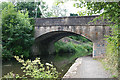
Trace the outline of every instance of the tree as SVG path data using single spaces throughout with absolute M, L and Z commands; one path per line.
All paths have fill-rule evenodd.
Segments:
M 62 17 L 66 16 L 67 10 L 68 9 L 62 8 L 60 7 L 63 6 L 64 2 L 61 0 L 55 0 L 54 5 L 52 8 L 53 15 L 57 17 Z M 65 2 L 66 2 L 66 1 L 65 0 Z
M 0 2 L 1 9 L 0 7 L 1 11 L 0 9 L 1 12 L 7 5 L 8 7 L 8 3 L 6 2 L 2 2 L 1 4 Z
M 23 13 L 27 13 L 25 12 L 28 11 L 28 14 L 30 18 L 33 17 L 31 18 L 39 17 L 37 18 L 41 17 L 42 14 L 39 8 L 40 2 L 17 2 L 17 5 L 15 7 L 18 9 L 16 10 L 21 10 Z
M 55 4 L 59 1 L 55 1 L 51 9 L 49 8 L 50 9 L 47 8 L 46 10 L 42 10 L 42 14 L 44 14 L 41 16 L 46 17 L 61 17 L 66 16 L 67 11 L 68 10 L 64 9 L 61 8 L 62 4 L 61 3 L 57 4 Z
M 33 36 L 33 28 L 30 24 L 30 22 L 28 16 L 28 12 L 24 13 L 21 13 L 19 10 L 18 13 L 16 8 L 13 7 L 15 7 L 12 3 L 8 3 L 9 5 L 2 10 L 2 39 L 3 51 L 2 53 L 3 59 L 9 59 L 13 57 L 15 55 L 22 55 L 26 57 L 28 57 L 30 54 L 30 49 L 32 45 L 34 39 Z
M 111 36 L 107 36 L 107 39 L 106 39 L 108 43 L 106 47 L 106 55 L 105 59 L 104 63 L 105 62 L 107 67 L 109 67 L 109 69 L 113 72 L 111 73 L 115 73 L 117 74 L 112 74 L 118 77 L 119 74 L 120 76 L 120 73 L 118 73 L 117 72 L 118 69 L 118 72 L 120 72 L 120 58 L 117 57 L 120 57 L 120 53 L 117 52 L 120 51 L 120 23 L 119 25 L 120 21 L 120 1 L 118 2 L 83 2 L 75 4 L 78 6 L 76 7 L 86 7 L 88 11 L 88 13 L 87 11 L 88 15 L 96 14 L 98 13 L 101 15 L 97 18 L 100 19 L 107 20 L 110 24 L 111 25 L 107 25 L 111 27 L 113 31 L 112 30 Z M 104 10 L 102 14 L 101 11 L 103 10 Z
M 43 11 L 44 13 L 48 8 L 48 7 L 44 1 L 40 0 L 36 1 L 38 2 L 32 1 L 34 2 L 17 2 L 16 6 L 14 6 L 18 9 L 17 10 L 23 11 L 21 12 L 26 13 L 27 10 L 28 12 L 29 18 L 39 18 L 43 15 L 44 15 Z

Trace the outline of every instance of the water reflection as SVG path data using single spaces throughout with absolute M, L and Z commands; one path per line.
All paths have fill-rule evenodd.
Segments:
M 44 65 L 46 63 L 50 63 L 54 65 L 55 68 L 56 66 L 57 71 L 61 73 L 59 77 L 63 77 L 64 75 L 72 64 L 73 63 L 69 63 L 66 61 L 62 62 L 58 62 L 57 60 L 57 62 L 53 60 L 53 55 L 52 57 L 50 56 L 48 57 L 43 57 L 42 56 L 41 61 Z M 21 66 L 23 66 L 19 63 L 17 62 L 19 61 L 13 60 L 9 61 L 4 61 L 2 64 L 2 76 L 5 75 L 10 72 L 13 71 L 13 73 L 17 74 L 22 75 L 24 74 L 21 69 Z

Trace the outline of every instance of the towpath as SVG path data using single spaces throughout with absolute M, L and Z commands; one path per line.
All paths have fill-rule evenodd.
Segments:
M 81 59 L 79 58 L 76 62 L 76 63 L 72 64 L 75 66 L 73 67 L 72 65 L 70 69 L 72 70 L 67 70 L 69 71 L 65 74 L 64 78 L 110 78 L 111 76 L 111 74 L 103 68 L 103 66 L 99 61 L 95 60 L 91 57 L 82 57 Z M 81 64 L 78 63 L 81 61 Z M 75 73 L 72 73 L 73 72 Z

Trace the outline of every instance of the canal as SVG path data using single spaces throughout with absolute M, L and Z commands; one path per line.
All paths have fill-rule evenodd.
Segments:
M 41 60 L 41 61 L 43 64 L 48 63 L 53 64 L 55 68 L 56 68 L 59 73 L 61 73 L 59 76 L 60 78 L 64 76 L 64 75 L 68 70 L 73 63 L 75 61 L 71 62 L 67 60 L 61 61 L 57 60 L 56 62 L 53 57 L 56 57 L 54 55 L 50 55 L 46 57 L 42 57 Z M 2 75 L 6 75 L 8 73 L 12 71 L 15 75 L 16 74 L 23 75 L 24 74 L 21 69 L 21 65 L 22 67 L 21 63 L 17 63 L 19 62 L 14 59 L 10 60 L 12 61 L 3 61 L 2 64 Z
M 78 57 L 86 56 L 91 54 L 93 49 L 92 48 L 92 43 L 88 41 L 89 42 L 84 43 L 86 42 L 83 43 L 82 41 L 82 44 L 78 44 L 77 42 L 77 45 L 74 41 L 74 43 L 68 42 L 67 43 L 59 42 L 54 45 L 56 45 L 56 49 L 54 49 L 58 52 L 57 53 L 50 55 L 42 56 L 40 57 L 41 61 L 42 64 L 49 63 L 51 64 L 52 63 L 59 73 L 62 73 L 59 76 L 61 79 L 64 75 L 69 69 Z M 2 64 L 2 75 L 5 75 L 10 72 L 13 71 L 14 75 L 15 74 L 23 75 L 24 74 L 22 70 L 21 71 L 21 66 L 23 66 L 14 59 L 10 60 L 12 61 L 3 61 Z M 30 59 L 34 60 L 33 58 Z

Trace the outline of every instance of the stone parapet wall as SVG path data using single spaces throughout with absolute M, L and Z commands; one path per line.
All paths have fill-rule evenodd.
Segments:
M 46 18 L 38 18 L 34 19 L 36 20 L 36 24 L 35 22 L 36 26 L 42 27 L 40 26 L 81 26 L 79 25 L 84 26 L 88 25 L 93 26 L 102 26 L 108 24 L 106 21 L 98 20 L 97 20 L 93 22 L 89 22 L 91 21 L 95 18 L 100 16 L 99 15 L 95 15 L 93 16 L 80 16 L 66 17 L 60 17 Z

